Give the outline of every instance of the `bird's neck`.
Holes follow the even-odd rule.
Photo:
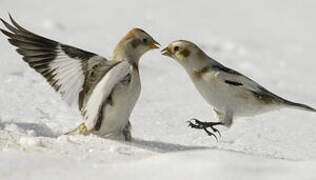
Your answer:
[[[205,57],[206,58],[196,57],[192,57],[192,58],[186,61],[183,61],[185,69],[187,69],[189,71],[197,71],[201,69],[210,64],[210,61]]]
[[[203,71],[208,70],[214,65],[219,64],[218,62],[211,58],[207,56],[203,56],[205,57],[196,57],[187,62],[189,62],[184,65],[185,69],[190,75],[194,75],[198,72],[205,72]]]
[[[123,46],[117,46],[114,51],[113,53],[112,60],[119,61],[128,61],[132,64],[138,65],[141,55],[134,51],[130,49],[122,47]]]

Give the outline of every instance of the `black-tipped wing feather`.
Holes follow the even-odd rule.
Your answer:
[[[108,61],[104,58],[93,53],[74,47],[57,42],[33,33],[25,29],[15,22],[11,16],[10,17],[12,25],[11,25],[2,19],[0,19],[7,29],[8,30],[0,29],[0,31],[9,38],[8,41],[13,45],[17,47],[17,52],[23,56],[23,60],[32,68],[44,76],[49,83],[55,90],[61,94],[68,104],[72,104],[78,102],[78,100],[82,102],[85,94],[90,90],[85,84],[94,84],[89,76],[91,71],[102,71],[103,75],[113,64]],[[97,69],[92,69],[92,65],[89,64],[93,64],[93,67],[97,66]],[[94,78],[95,81],[101,78]],[[88,78],[91,82],[86,82]]]

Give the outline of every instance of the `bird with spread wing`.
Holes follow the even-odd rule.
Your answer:
[[[117,45],[114,50],[112,60],[108,60],[102,56],[40,36],[22,27],[10,16],[11,24],[0,18],[7,30],[0,29],[1,32],[8,37],[8,41],[13,45],[17,47],[17,52],[23,56],[23,60],[32,68],[46,78],[47,81],[65,100],[69,104],[77,103],[83,117],[84,122],[75,129],[65,134],[80,134],[87,135],[91,133],[104,137],[130,141],[131,139],[131,126],[129,118],[132,111],[140,94],[141,88],[138,66],[141,56],[150,50],[159,48],[159,43],[154,40],[150,35],[141,29],[137,28],[133,29],[126,34]]]

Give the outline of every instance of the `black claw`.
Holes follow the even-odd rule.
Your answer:
[[[203,122],[198,120],[198,119],[193,118],[189,121],[186,122],[190,123],[187,125],[192,128],[198,129],[202,129],[210,136],[214,136],[218,143],[218,139],[217,136],[213,133],[216,133],[220,136],[218,137],[222,137],[222,136],[219,130],[213,126],[220,125],[223,123],[219,122]],[[213,132],[211,132],[206,128],[211,128]],[[193,121],[195,122],[192,122]]]
[[[211,125],[211,129],[216,133],[220,136],[218,137],[222,137],[222,136],[219,130],[216,128],[212,126]]]
[[[192,120],[186,122],[190,123],[187,125],[192,128],[199,129],[203,129],[203,125],[202,127],[201,124],[196,122],[199,120],[194,119],[190,119]],[[194,123],[190,121],[195,121],[195,123]]]
[[[216,140],[218,143],[218,139],[217,136],[213,133],[209,131],[205,128],[203,128],[206,133],[210,136],[213,136]]]
[[[188,123],[188,127],[194,128],[194,127],[195,123],[194,125],[191,121],[185,121]]]

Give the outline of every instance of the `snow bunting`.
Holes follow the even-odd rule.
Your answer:
[[[184,67],[199,92],[208,103],[213,106],[215,112],[216,112],[219,122],[203,122],[196,119],[189,120],[189,126],[193,128],[202,129],[207,132],[208,135],[213,136],[217,139],[213,132],[220,133],[214,126],[221,125],[228,127],[232,126],[233,119],[234,117],[251,116],[286,107],[295,108],[308,111],[316,112],[314,108],[306,105],[289,101],[274,94],[254,81],[240,73],[225,66],[216,61],[203,52],[198,46],[191,42],[182,40],[174,41],[161,51],[163,55],[168,56],[174,59]],[[211,132],[206,128],[210,128],[214,131]]]
[[[40,36],[27,30],[22,27],[10,16],[12,25],[1,19],[2,22],[8,30],[0,29],[2,33],[9,37],[8,41],[13,45],[17,47],[17,52],[23,56],[23,60],[33,69],[45,77],[48,82],[55,90],[61,94],[68,104],[77,103],[83,117],[84,122],[75,129],[65,134],[81,134],[86,135],[90,133],[105,137],[117,139],[131,140],[131,125],[129,119],[131,113],[140,94],[141,88],[138,67],[139,61],[142,55],[150,50],[159,48],[159,43],[143,30],[137,28],[133,29],[126,34],[118,44],[114,50],[112,60],[108,60],[102,56]]]

